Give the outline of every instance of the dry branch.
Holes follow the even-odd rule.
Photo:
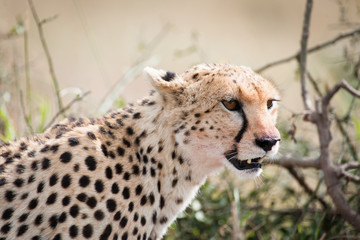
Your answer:
[[[343,88],[344,89],[348,92],[355,97],[360,98],[360,91],[358,91],[350,85],[349,86],[348,82],[343,79],[341,81],[336,84],[333,88],[329,90],[327,94],[324,96],[323,100],[324,104],[328,105],[330,101],[339,90]]]
[[[284,157],[276,158],[273,160],[266,159],[263,163],[266,164],[273,164],[281,166],[286,168],[289,167],[311,168],[319,169],[320,167],[318,158],[306,157],[286,156],[282,156]]]
[[[32,0],[28,0],[28,3],[35,21],[38,29],[39,35],[47,60],[49,68],[49,70],[55,90],[56,93],[58,108],[60,112],[63,108],[63,104],[61,99],[59,86],[55,73],[53,65],[53,62],[45,39],[43,31],[43,24],[48,22],[47,18],[43,21],[41,21],[38,15],[34,4]],[[61,115],[65,116],[65,112],[62,111]]]
[[[305,181],[305,179],[303,175],[299,174],[297,170],[293,167],[287,167],[287,169],[292,176],[296,179],[299,184],[305,191],[309,196],[314,198],[314,199],[318,200],[321,205],[322,205],[323,209],[327,209],[328,208],[328,204],[314,192],[308,185]]]
[[[330,40],[326,41],[308,49],[307,52],[309,54],[325,48],[336,43],[337,42],[346,38],[351,37],[359,33],[360,33],[360,27],[359,27],[352,30],[340,34],[334,38]],[[295,59],[299,58],[299,53],[296,53],[292,55],[275,61],[267,64],[257,69],[256,72],[262,72],[269,68],[282,64],[286,63]]]
[[[301,47],[299,57],[300,72],[301,92],[302,97],[305,110],[307,111],[311,109],[310,106],[311,104],[310,99],[308,95],[306,78],[307,74],[307,65],[306,67],[307,59],[307,43],[309,35],[310,20],[312,8],[313,1],[311,0],[307,0],[305,15],[304,19],[302,35],[301,40]]]
[[[294,167],[308,168],[308,167],[322,170],[324,174],[324,180],[328,194],[334,203],[336,210],[347,222],[353,226],[355,230],[360,232],[360,215],[354,210],[351,207],[347,201],[343,192],[340,180],[342,178],[358,183],[360,182],[360,177],[347,172],[346,170],[359,167],[359,163],[349,163],[339,166],[333,164],[333,157],[330,148],[330,143],[332,139],[330,130],[332,120],[330,112],[330,102],[340,89],[344,89],[349,93],[355,97],[360,98],[360,92],[351,86],[343,79],[322,96],[319,94],[320,100],[315,101],[315,109],[312,111],[306,86],[306,60],[307,54],[319,50],[344,38],[355,35],[360,32],[360,27],[349,32],[341,34],[337,37],[331,40],[316,46],[307,50],[307,40],[309,36],[309,27],[312,4],[312,0],[307,0],[303,26],[303,30],[301,38],[301,49],[298,53],[286,58],[268,64],[256,71],[261,72],[268,68],[294,59],[298,59],[300,65],[301,87],[302,98],[306,114],[304,120],[311,122],[316,125],[320,144],[320,155],[318,159],[310,159],[289,157],[281,158],[274,163],[290,169]],[[295,173],[295,177],[304,188],[303,183],[299,177]]]
[[[45,127],[45,129],[49,128],[56,120],[58,116],[59,116],[63,113],[67,111],[67,110],[71,108],[71,107],[75,102],[80,101],[90,93],[90,91],[88,91],[83,94],[84,95],[78,96],[77,96],[63,108],[58,111]]]

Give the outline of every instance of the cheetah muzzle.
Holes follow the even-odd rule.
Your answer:
[[[69,118],[53,126],[41,134],[0,145],[0,240],[21,239],[102,239],[122,239],[161,239],[170,225],[188,205],[208,176],[220,171],[226,167],[242,178],[255,178],[261,173],[261,161],[266,157],[272,157],[279,149],[280,133],[275,126],[279,99],[278,92],[270,82],[246,67],[222,64],[202,64],[193,67],[181,74],[145,67],[146,76],[155,89],[150,95],[134,103],[98,118]]]

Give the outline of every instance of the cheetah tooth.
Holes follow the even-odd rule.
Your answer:
[[[247,162],[247,164],[251,164],[251,159],[248,159]]]

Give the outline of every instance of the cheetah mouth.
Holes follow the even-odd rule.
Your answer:
[[[232,157],[228,156],[230,155],[225,155],[227,159],[236,169],[241,170],[257,169],[262,167],[262,161],[265,157],[266,156],[254,158],[252,159],[242,160]]]
[[[262,158],[259,157],[259,158],[250,159],[246,160],[230,159],[229,161],[236,169],[241,170],[253,169],[257,168],[261,168],[262,164],[261,165]]]

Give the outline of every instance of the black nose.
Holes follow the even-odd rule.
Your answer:
[[[280,138],[269,138],[265,137],[267,138],[263,138],[257,139],[255,140],[256,144],[257,145],[265,151],[267,152],[271,150],[274,145],[279,141],[280,141]]]

